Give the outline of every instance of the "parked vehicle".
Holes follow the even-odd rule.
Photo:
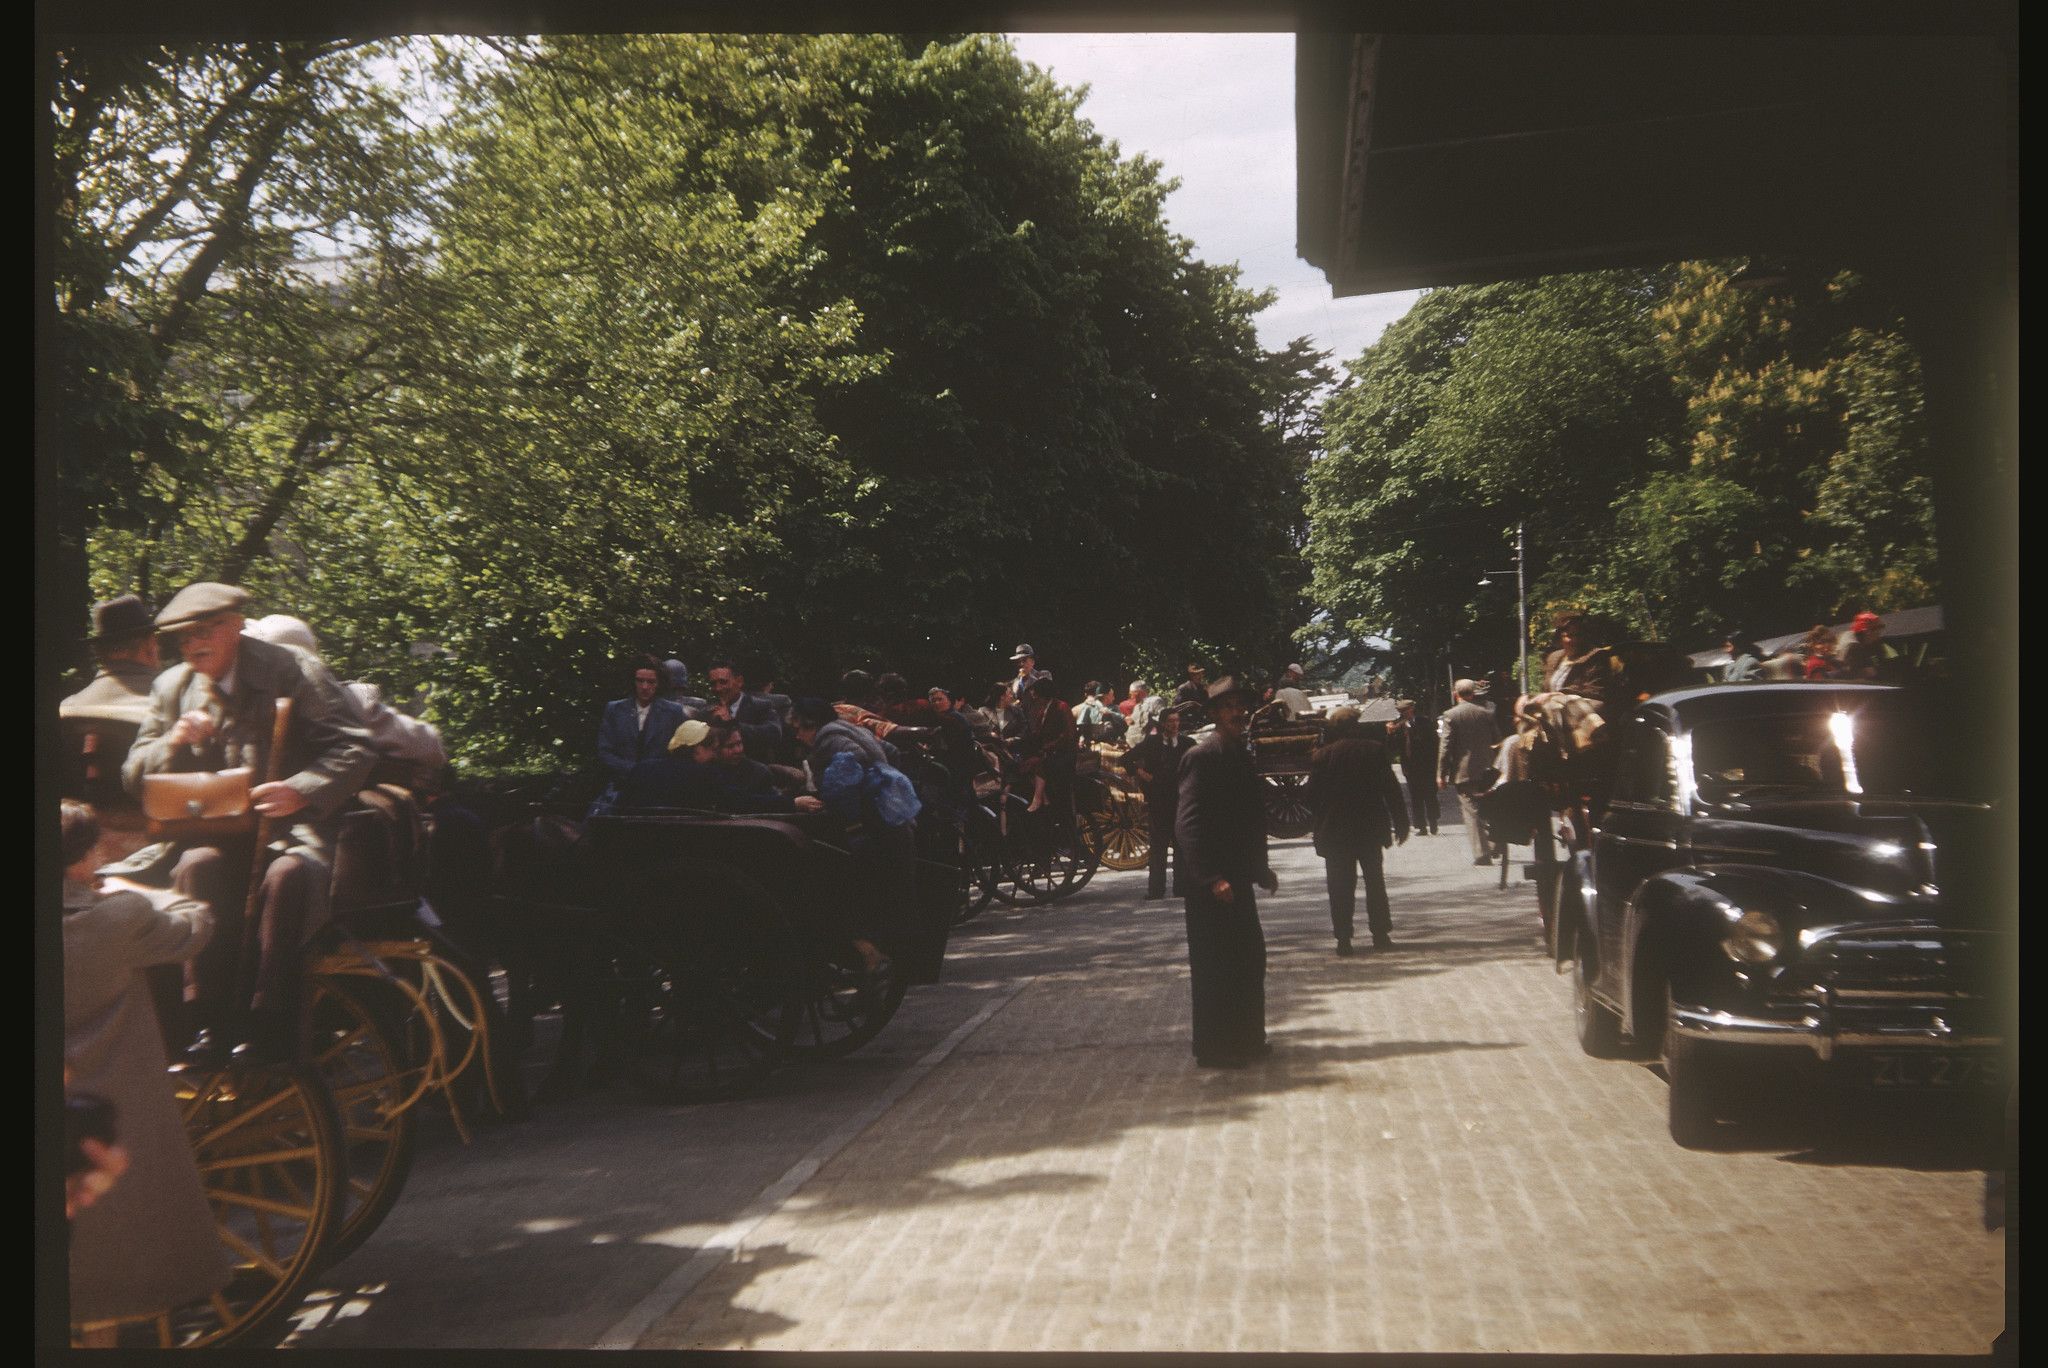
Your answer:
[[[2014,966],[2010,923],[1995,903],[1994,813],[1940,745],[1931,716],[1904,691],[1875,685],[1727,685],[1665,693],[1638,705],[1615,738],[1613,793],[1561,890],[1556,955],[1573,970],[1579,1042],[1593,1055],[1620,1054],[1626,1042],[1661,1059],[1669,1078],[1669,1129],[1687,1147],[1710,1144],[1770,1056],[1838,1085],[1887,1091],[2004,1091],[2009,1073],[1997,993]]]

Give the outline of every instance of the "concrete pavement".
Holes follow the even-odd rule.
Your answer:
[[[1272,1059],[1243,1071],[1197,1071],[1187,1053],[1188,996],[1179,904],[1142,901],[1143,875],[1105,872],[1076,899],[1041,913],[993,909],[956,935],[945,985],[918,991],[869,1056],[783,1073],[765,1097],[695,1109],[646,1108],[604,1099],[555,1107],[464,1152],[433,1151],[385,1229],[336,1271],[326,1312],[309,1313],[305,1345],[637,1343],[645,1347],[774,1349],[1701,1352],[1983,1352],[2004,1322],[2004,1240],[1982,1220],[1983,1150],[1951,1129],[1916,1137],[1786,1127],[1735,1153],[1688,1153],[1664,1134],[1664,1082],[1646,1065],[1587,1059],[1573,1042],[1568,986],[1538,953],[1533,893],[1524,884],[1498,891],[1454,827],[1389,853],[1396,949],[1335,958],[1318,863],[1304,841],[1275,847],[1281,894],[1264,900]],[[447,1306],[459,1329],[427,1328]]]

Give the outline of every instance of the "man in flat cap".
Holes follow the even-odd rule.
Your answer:
[[[217,931],[207,949],[189,965],[186,994],[213,1050],[242,1037],[258,1060],[286,1056],[293,1049],[302,944],[325,922],[328,860],[340,810],[355,794],[375,761],[367,736],[356,724],[334,676],[312,655],[243,635],[244,589],[204,581],[181,590],[157,616],[156,626],[177,643],[183,660],[154,681],[150,710],[123,767],[124,785],[139,797],[145,775],[249,767],[257,776],[280,775],[251,788],[252,805],[266,819],[292,822],[281,853],[267,864],[254,903],[255,927],[243,927],[253,853],[248,838],[159,852],[163,859],[175,858],[170,881],[178,891],[213,905]],[[282,752],[273,768],[270,751],[278,700],[292,702]]]
[[[1245,739],[1255,695],[1227,675],[1208,687],[1206,703],[1213,732],[1181,757],[1175,840],[1182,866],[1193,1002],[1193,1048],[1197,1064],[1206,1068],[1239,1067],[1269,1053],[1264,1027],[1265,946],[1257,913],[1255,887],[1276,891],[1278,881],[1268,863],[1263,789]]]
[[[151,685],[161,667],[153,619],[147,605],[136,595],[124,595],[94,605],[92,634],[88,639],[100,666],[89,685],[60,702],[59,713],[68,756],[74,761],[65,792],[102,806],[121,801],[120,766],[149,711]]]

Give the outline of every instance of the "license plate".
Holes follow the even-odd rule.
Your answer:
[[[2003,1084],[2002,1061],[1997,1055],[1967,1054],[1925,1050],[1874,1053],[1869,1058],[1867,1079],[1870,1086],[1879,1089],[1926,1089],[1995,1087]]]

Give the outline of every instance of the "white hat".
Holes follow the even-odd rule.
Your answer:
[[[320,653],[317,638],[308,624],[296,617],[282,614],[272,614],[246,623],[243,629],[244,634],[272,644],[296,647],[317,657]]]
[[[707,723],[700,719],[691,718],[681,723],[671,737],[667,748],[670,753],[701,744],[709,734],[710,729]]]

